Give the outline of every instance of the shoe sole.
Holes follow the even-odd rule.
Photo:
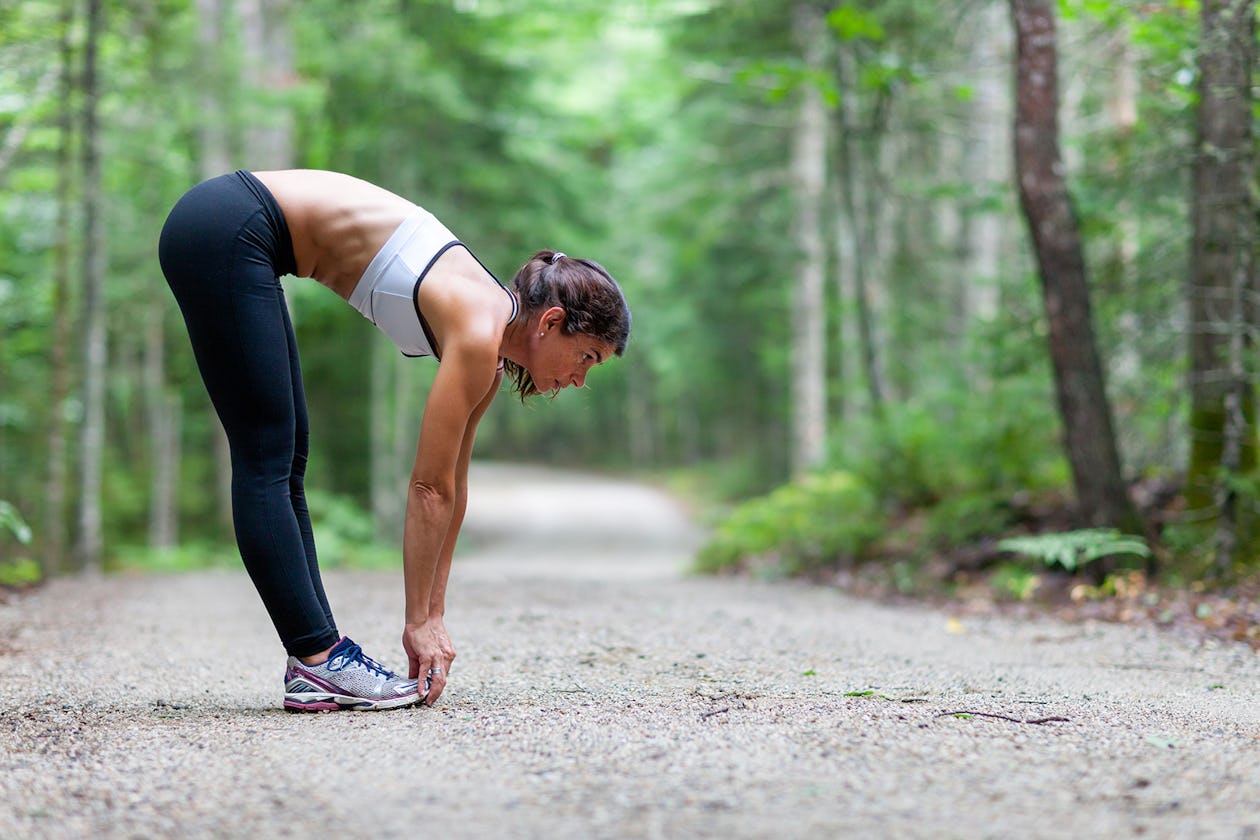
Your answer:
[[[293,712],[358,711],[380,711],[401,708],[418,703],[423,698],[418,694],[391,699],[375,700],[344,695],[322,694],[308,698],[306,693],[295,695],[286,695],[283,706],[286,711]]]

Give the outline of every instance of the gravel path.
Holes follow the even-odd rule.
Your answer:
[[[447,621],[461,656],[439,706],[373,714],[288,715],[279,710],[283,655],[243,572],[63,581],[0,608],[0,838],[309,837],[563,838],[1120,837],[1260,838],[1260,659],[1244,646],[1203,646],[1149,628],[988,618],[957,621],[939,610],[878,606],[805,585],[688,578],[681,572],[698,536],[671,502],[648,488],[595,478],[479,466],[467,542],[453,575]],[[327,582],[340,625],[375,656],[399,665],[400,573],[329,572]]]

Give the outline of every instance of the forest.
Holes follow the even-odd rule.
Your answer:
[[[713,533],[699,564],[796,574],[863,567],[906,581],[947,557],[947,574],[1005,564],[1015,593],[1046,563],[1100,582],[1132,569],[1179,584],[1234,583],[1260,571],[1260,474],[1256,474],[1255,385],[1258,78],[1254,0],[360,0],[4,0],[0,23],[0,583],[79,571],[233,564],[227,451],[156,258],[157,235],[173,202],[194,183],[233,169],[331,168],[377,183],[435,212],[503,280],[539,247],[597,259],[622,283],[635,317],[627,354],[592,373],[587,388],[523,406],[504,393],[483,420],[476,457],[641,475],[696,498]],[[310,280],[284,280],[301,352],[313,433],[308,493],[326,563],[396,563],[405,486],[433,361],[407,359],[334,295]]]

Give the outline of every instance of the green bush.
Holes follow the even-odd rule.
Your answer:
[[[1014,513],[1008,501],[1002,496],[981,493],[953,496],[932,507],[928,514],[925,536],[929,549],[946,550],[970,544],[982,538],[999,536],[1014,520]]]
[[[709,541],[700,551],[698,563],[699,570],[710,572],[740,566],[751,559],[772,560],[779,571],[786,574],[798,574],[838,560],[859,558],[886,529],[876,494],[857,476],[849,472],[834,471],[810,476],[798,482],[780,487],[767,495],[744,502],[718,525]]]
[[[384,545],[377,541],[371,514],[360,507],[351,497],[317,490],[307,490],[307,500],[320,563],[323,568],[354,567],[387,568],[391,566],[401,567],[401,545]]]
[[[307,497],[318,556],[322,568],[401,568],[401,546],[385,545],[376,541],[371,515],[358,506],[351,497],[318,490],[307,490]],[[240,568],[240,558],[235,545],[194,540],[187,540],[172,548],[156,549],[146,546],[132,546],[116,550],[107,565],[111,571],[138,570],[153,572],[177,572],[213,568]]]
[[[241,562],[235,545],[226,543],[216,543],[190,539],[172,547],[158,548],[146,545],[122,546],[113,549],[106,565],[107,571],[138,571],[162,573],[186,572],[210,568],[241,568]]]
[[[833,441],[834,467],[858,472],[885,502],[908,508],[924,508],[961,495],[1009,495],[1014,492],[1065,487],[1071,480],[1059,441],[1059,422],[1046,411],[1053,397],[1043,376],[1019,371],[979,392],[968,382],[941,380],[912,401],[886,405],[882,414],[857,417],[845,424],[842,434]],[[976,361],[992,369],[1008,359]]]

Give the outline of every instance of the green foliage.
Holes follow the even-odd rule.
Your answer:
[[[940,388],[922,399],[888,406],[882,417],[861,417],[848,424],[836,441],[836,466],[856,471],[890,503],[908,507],[926,507],[966,496],[955,504],[968,507],[967,516],[982,516],[980,509],[987,506],[996,519],[998,498],[1020,490],[1037,490],[1061,486],[1067,479],[1066,465],[1057,441],[1058,425],[1040,401],[1049,398],[1048,385],[1040,376],[1012,375],[996,383],[987,393],[967,392],[960,387]]]
[[[155,573],[175,573],[217,568],[236,569],[242,568],[240,558],[234,545],[222,544],[192,539],[171,547],[159,548],[142,545],[122,545],[113,550],[105,568],[110,571],[141,571]]]
[[[417,0],[312,0],[292,15],[296,68],[283,91],[260,90],[246,78],[239,21],[209,56],[198,44],[196,3],[117,4],[102,43],[111,364],[104,491],[107,542],[114,547],[144,540],[153,490],[144,370],[146,325],[160,312],[166,324],[164,389],[181,404],[180,527],[188,546],[160,557],[114,548],[128,563],[177,568],[218,561],[214,417],[152,254],[155,235],[171,202],[203,175],[199,136],[211,124],[234,135],[231,166],[255,166],[241,132],[261,119],[292,111],[298,165],[339,169],[382,183],[438,213],[504,281],[533,249],[550,245],[604,262],[625,286],[636,320],[628,356],[593,375],[591,389],[524,411],[501,398],[481,424],[477,456],[692,470],[709,496],[729,500],[766,492],[788,476],[793,278],[799,266],[790,157],[799,88],[813,84],[833,103],[843,100],[859,141],[853,168],[870,205],[856,210],[882,221],[870,261],[872,322],[887,400],[882,417],[871,409],[857,364],[851,254],[838,247],[827,259],[832,472],[851,475],[859,486],[835,509],[809,503],[800,487],[753,502],[729,527],[722,559],[793,551],[795,567],[860,554],[883,510],[928,509],[928,546],[943,549],[1003,530],[1012,494],[1069,486],[1045,349],[1046,323],[1006,176],[960,171],[959,160],[1006,139],[1000,55],[976,56],[993,35],[971,24],[994,4],[898,0],[831,3],[825,24],[831,55],[823,72],[805,69],[781,2],[503,4]],[[1061,0],[1064,78],[1088,78],[1063,125],[1073,193],[1086,233],[1094,310],[1126,466],[1131,474],[1179,472],[1186,452],[1181,271],[1189,238],[1184,186],[1194,137],[1196,3]],[[40,83],[57,66],[60,4],[31,0],[0,9],[0,146],[31,129],[0,174],[0,457],[5,495],[24,511],[44,509],[50,418],[66,418],[71,460],[82,416],[73,361],[69,399],[51,404],[59,92]],[[289,282],[312,422],[311,496],[327,562],[397,563],[396,547],[376,547],[367,513],[372,380],[382,339],[324,288]],[[401,427],[417,424],[430,362],[394,376]],[[1109,116],[1121,62],[1138,72],[1136,124],[1114,127]],[[988,225],[995,262],[982,268],[969,254],[977,225]],[[206,85],[222,95],[223,113],[205,113]],[[1192,570],[1196,541],[1170,552]],[[415,428],[393,450],[410,457]]]
[[[0,586],[22,586],[35,583],[42,579],[42,571],[37,563],[28,557],[20,556],[9,558],[6,551],[0,551]],[[29,545],[32,539],[32,531],[23,518],[13,505],[6,501],[0,499],[0,550],[4,547],[6,533],[22,545]]]
[[[37,562],[29,558],[21,557],[14,560],[0,562],[0,586],[20,587],[38,583],[44,576]]]
[[[1184,586],[1209,577],[1214,568],[1214,522],[1183,521],[1171,523],[1161,532],[1161,542],[1163,549],[1176,560],[1164,575],[1172,584]]]
[[[32,538],[32,533],[31,529],[14,506],[6,501],[0,499],[0,533],[7,531],[21,544],[26,545],[30,543]]]
[[[988,581],[991,588],[998,597],[1005,600],[1026,601],[1030,599],[1038,586],[1040,580],[1037,572],[1024,565],[1016,563],[1002,563],[995,568]]]
[[[321,491],[308,491],[307,498],[321,566],[328,568],[388,568],[401,566],[401,554],[397,545],[385,545],[377,541],[371,516],[348,497]]]
[[[1031,536],[1010,538],[999,541],[998,546],[1001,550],[1025,555],[1043,562],[1049,566],[1056,564],[1069,571],[1073,571],[1097,559],[1114,556],[1132,556],[1149,559],[1151,552],[1145,540],[1140,536],[1126,535],[1115,529],[1097,528]]]
[[[875,15],[846,3],[838,6],[827,14],[827,21],[842,41],[868,40],[877,42],[885,40],[886,34],[883,27]]]
[[[1008,499],[1003,496],[983,493],[964,493],[944,499],[929,509],[925,534],[929,547],[940,550],[946,550],[971,544],[982,538],[1001,534],[1013,523],[1014,513]]]
[[[884,531],[884,519],[876,496],[857,475],[838,471],[811,475],[798,482],[779,487],[768,495],[744,502],[719,524],[698,557],[698,567],[703,571],[717,571],[738,566],[750,561],[772,561],[774,569],[780,573],[797,574],[831,563],[858,559]]]

